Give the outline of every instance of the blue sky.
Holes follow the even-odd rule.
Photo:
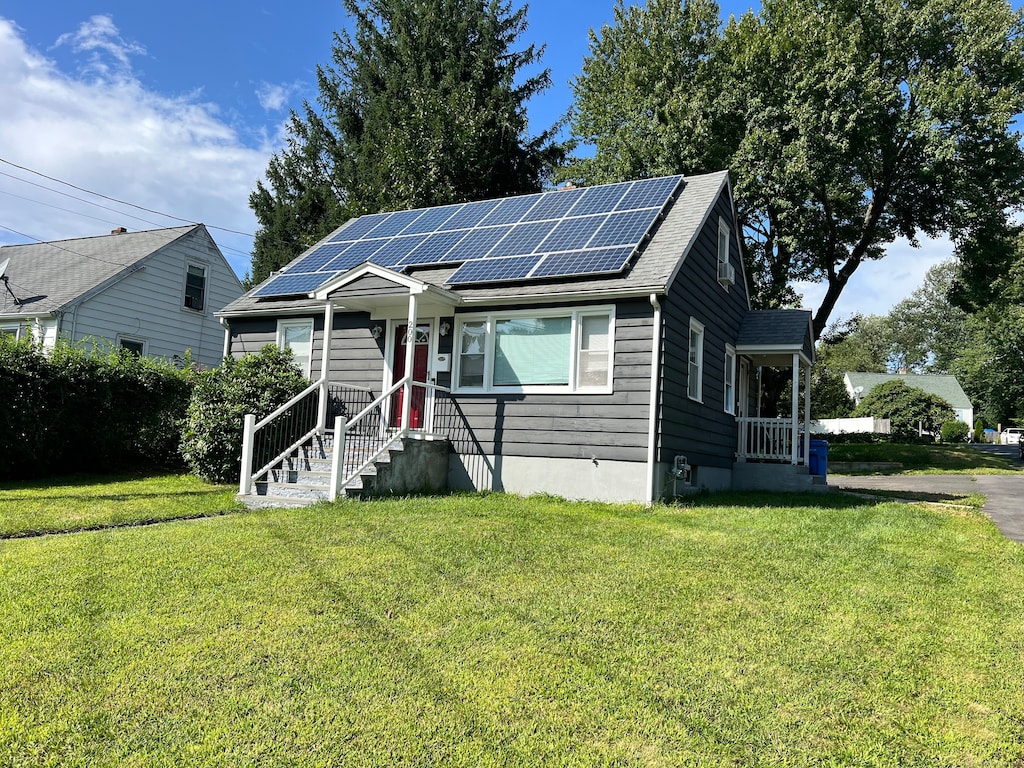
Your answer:
[[[296,3],[180,0],[173,3],[127,0],[79,1],[6,0],[0,8],[0,106],[0,221],[0,244],[98,235],[120,225],[136,230],[203,220],[239,275],[248,268],[251,239],[227,230],[251,234],[257,226],[246,201],[273,151],[281,145],[288,110],[316,97],[315,66],[329,58],[333,32],[346,22],[339,0],[305,0]],[[530,103],[530,119],[535,132],[553,124],[571,107],[571,85],[588,50],[588,32],[613,19],[613,0],[534,0],[529,11],[530,28],[520,42],[546,44],[543,65],[552,69],[553,88]],[[833,318],[857,311],[883,313],[919,285],[928,267],[950,254],[948,242],[927,240],[920,250],[896,243],[885,260],[863,266],[848,286]],[[30,169],[123,202],[99,199],[24,170]],[[804,286],[807,307],[816,307],[821,287]],[[723,13],[743,13],[750,3],[724,2]]]

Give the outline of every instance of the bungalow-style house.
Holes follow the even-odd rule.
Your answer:
[[[952,406],[958,419],[973,428],[974,422],[974,409],[972,403],[960,385],[956,377],[951,375],[915,374],[888,374],[857,372],[845,372],[844,381],[847,391],[856,405],[878,385],[894,381],[902,381],[908,386],[916,388],[941,398]]]
[[[326,485],[323,497],[363,488],[383,457],[434,455],[434,470],[417,476],[409,466],[376,476],[375,492],[405,492],[419,485],[550,493],[575,498],[649,502],[698,488],[812,487],[807,473],[810,369],[814,356],[809,313],[797,310],[755,312],[750,310],[728,173],[721,172],[691,177],[675,176],[366,216],[350,221],[219,313],[229,326],[226,350],[237,357],[270,343],[289,348],[312,383],[305,393],[259,423],[247,418],[240,487],[242,498],[286,496],[296,486]],[[763,365],[791,367],[795,385],[791,414],[783,418],[757,419],[756,368]]]
[[[75,343],[126,348],[137,354],[172,359],[190,351],[194,362],[213,368],[224,358],[224,331],[215,313],[243,293],[240,282],[202,223],[172,228],[133,232],[118,228],[109,235],[21,245],[0,247],[0,266],[4,266],[0,291],[0,332],[20,337],[29,333],[44,349],[52,349],[59,337]]]

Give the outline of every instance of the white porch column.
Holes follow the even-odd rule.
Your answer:
[[[810,432],[811,410],[811,368],[808,364],[805,368],[804,425],[804,449],[803,453],[806,466],[810,466],[810,441],[811,437]]]
[[[800,360],[798,355],[794,354],[792,360],[792,396],[791,400],[792,428],[792,454],[791,463],[796,466],[799,462],[798,449],[798,422],[799,406]]]
[[[410,291],[406,347],[405,369],[404,374],[405,382],[403,390],[401,428],[404,433],[409,431],[411,419],[412,379],[413,374],[416,342],[416,332],[418,297],[416,293]]]
[[[328,387],[330,350],[331,346],[333,319],[333,304],[329,299],[325,306],[320,379],[322,383],[320,390],[318,408],[318,431],[322,436],[326,429],[329,391]]]

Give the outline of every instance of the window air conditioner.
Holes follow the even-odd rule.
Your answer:
[[[186,308],[190,308],[201,311],[203,308],[202,303],[202,299],[198,297],[190,295],[185,295],[184,305]]]
[[[735,269],[729,262],[720,262],[718,265],[718,280],[721,285],[733,285],[735,282]]]

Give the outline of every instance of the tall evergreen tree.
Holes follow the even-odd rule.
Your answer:
[[[349,217],[377,211],[420,207],[538,191],[565,154],[554,138],[556,126],[533,137],[528,130],[527,101],[550,86],[549,71],[523,77],[523,70],[538,63],[544,49],[531,45],[517,49],[516,43],[527,27],[526,6],[514,11],[509,0],[342,0],[354,26],[335,35],[331,63],[318,68],[319,99],[290,117],[288,145],[271,160],[266,176],[249,198],[260,225],[252,258],[251,281],[258,282]]]

